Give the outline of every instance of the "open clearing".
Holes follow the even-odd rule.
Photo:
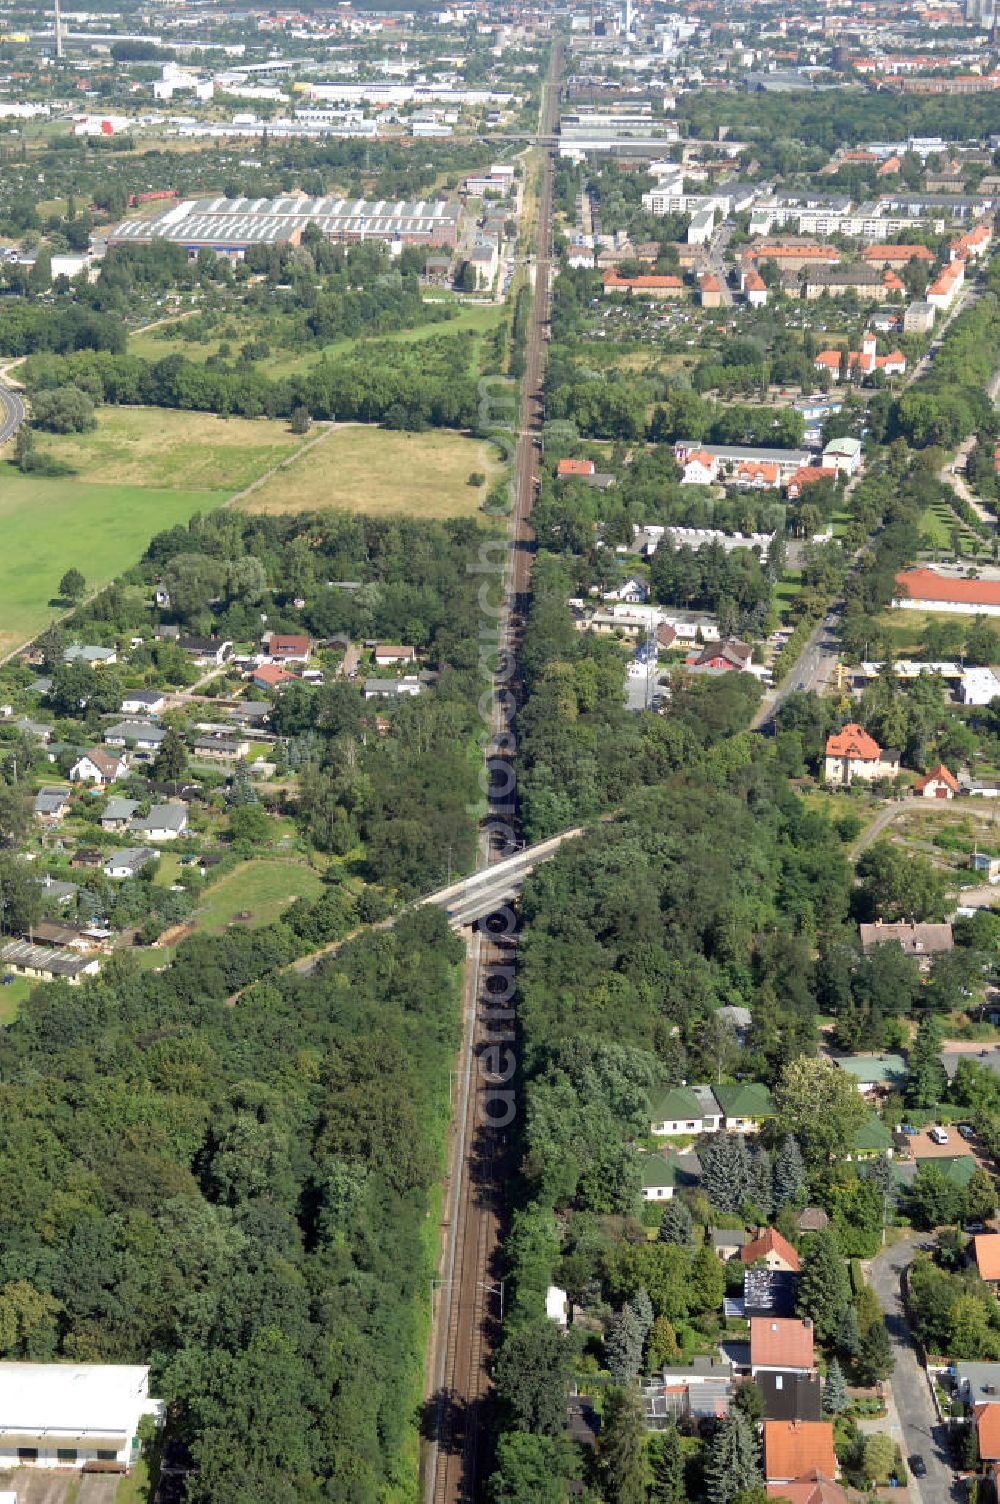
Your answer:
[[[239,864],[209,889],[194,918],[200,932],[217,933],[225,929],[239,912],[248,914],[247,925],[253,927],[274,922],[296,898],[317,899],[323,887],[322,879],[316,871],[300,862],[260,859]]]
[[[453,319],[382,334],[340,338],[327,344],[299,344],[288,320],[288,333],[273,333],[271,327],[262,327],[261,319],[235,313],[220,325],[218,334],[202,340],[186,339],[182,335],[183,321],[176,319],[177,334],[170,337],[171,321],[164,322],[162,335],[140,331],[129,336],[129,353],[156,362],[176,353],[192,361],[202,362],[219,351],[220,343],[227,341],[235,357],[243,343],[262,337],[271,347],[271,354],[255,364],[258,370],[275,380],[303,372],[324,359],[339,357],[360,346],[387,341],[411,342],[468,331],[480,337],[494,330],[507,310],[496,304],[456,304],[456,315]],[[427,301],[450,301],[445,293],[439,299]]]
[[[468,477],[475,471],[494,479],[500,469],[496,447],[454,432],[402,433],[365,425],[345,425],[334,430],[327,438],[265,482],[240,505],[249,512],[281,513],[336,508],[369,514],[402,513],[412,517],[441,518],[476,514],[485,498],[488,481],[481,486],[470,486]]]
[[[51,604],[63,575],[72,565],[81,571],[90,590],[102,586],[139,560],[153,534],[188,520],[195,512],[208,512],[226,501],[229,491],[170,489],[104,484],[85,484],[73,478],[26,477],[7,465],[0,480],[0,528],[5,542],[0,557],[0,652],[11,650],[45,627],[60,608]]]
[[[72,480],[83,483],[236,492],[299,449],[306,440],[292,433],[284,420],[221,418],[215,415],[156,408],[106,407],[99,410],[97,429],[87,434],[38,435],[38,447],[74,468]]]

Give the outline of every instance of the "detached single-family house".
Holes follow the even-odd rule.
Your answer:
[[[654,1431],[663,1430],[670,1421],[723,1419],[727,1413],[734,1390],[734,1365],[726,1358],[698,1356],[685,1368],[665,1368],[654,1377],[642,1381],[641,1394],[647,1428]]]
[[[737,1082],[717,1085],[712,1088],[712,1092],[723,1114],[723,1125],[726,1130],[747,1133],[757,1132],[765,1121],[776,1114],[772,1097],[765,1084],[753,1082]]]
[[[768,1270],[797,1273],[800,1267],[798,1254],[792,1245],[773,1227],[769,1227],[754,1239],[744,1244],[741,1250],[741,1260],[744,1265],[763,1263]]]
[[[750,1320],[750,1361],[751,1375],[768,1370],[808,1373],[814,1371],[814,1332],[811,1320],[795,1318],[755,1317]]]
[[[883,751],[875,740],[858,723],[847,723],[840,731],[832,734],[827,740],[825,751],[824,777],[827,782],[848,786],[858,779],[866,781],[895,777],[899,771],[899,754],[895,751]]]
[[[651,1132],[657,1136],[697,1135],[719,1131],[722,1121],[722,1114],[710,1089],[682,1086],[668,1089],[653,1101],[651,1112],[652,1119]]]
[[[718,1258],[723,1262],[729,1262],[741,1256],[743,1247],[749,1241],[747,1232],[743,1228],[731,1229],[716,1228],[711,1230],[710,1237],[712,1248]]]
[[[701,1177],[700,1161],[695,1153],[680,1153],[669,1149],[664,1152],[645,1155],[641,1162],[640,1172],[643,1198],[648,1201],[670,1201],[677,1190],[698,1188]]]
[[[46,824],[56,824],[62,820],[69,808],[69,790],[61,787],[49,786],[40,789],[34,800],[33,812],[37,818]]]
[[[196,758],[226,761],[236,761],[247,756],[249,752],[250,744],[246,738],[234,735],[224,735],[204,734],[196,738],[192,745],[192,752]]]
[[[83,1469],[87,1464],[123,1472],[137,1461],[140,1451],[139,1431],[142,1418],[150,1416],[157,1426],[162,1425],[165,1412],[164,1402],[149,1397],[149,1366],[0,1361],[0,1468],[11,1469],[21,1466]]]
[[[557,464],[556,474],[558,478],[584,478],[591,477],[595,474],[596,468],[595,461],[591,459],[563,458]]]
[[[765,1477],[768,1484],[786,1485],[813,1470],[827,1478],[834,1478],[839,1468],[833,1442],[833,1424],[827,1421],[818,1422],[766,1420],[763,1427]]]
[[[106,729],[104,733],[104,741],[106,745],[114,747],[126,747],[135,752],[148,755],[155,754],[168,733],[166,728],[149,720],[138,719],[134,720],[124,720]]]
[[[111,832],[125,829],[135,814],[139,807],[138,801],[121,798],[112,798],[107,803],[101,817],[101,825],[103,830]]]
[[[256,667],[252,673],[252,683],[257,689],[270,690],[277,689],[288,683],[296,682],[296,676],[279,664],[271,663],[264,663]]]
[[[376,699],[385,699],[397,702],[402,699],[416,697],[425,691],[428,685],[417,675],[406,675],[399,679],[385,679],[374,677],[365,679],[362,693],[365,701]]]
[[[63,657],[64,662],[68,664],[83,663],[92,668],[112,665],[117,662],[117,653],[115,649],[96,645],[86,644],[84,645],[73,645],[64,650]]]
[[[902,1055],[893,1053],[883,1053],[874,1055],[858,1055],[834,1057],[834,1063],[846,1074],[853,1078],[860,1093],[866,1097],[904,1090],[908,1075],[907,1065]]]
[[[271,662],[277,664],[295,662],[304,664],[308,661],[311,649],[311,642],[308,636],[301,634],[287,634],[269,633],[263,640],[264,651]]]
[[[233,654],[233,641],[182,634],[177,637],[178,646],[198,664],[204,666],[221,666]]]
[[[696,450],[687,454],[681,462],[683,469],[681,484],[690,484],[711,485],[718,477],[719,463],[716,457],[703,450]]]
[[[68,774],[72,782],[89,782],[99,786],[104,786],[115,781],[127,772],[129,764],[128,754],[108,751],[102,748],[92,748],[81,755]]]
[[[123,880],[136,877],[146,864],[156,858],[158,854],[152,847],[126,847],[110,854],[105,862],[103,870],[106,877],[110,879]]]
[[[732,670],[749,671],[752,661],[752,646],[734,639],[728,639],[724,642],[705,646],[701,652],[687,661],[695,668],[723,671]]]
[[[162,691],[150,689],[130,691],[122,700],[120,709],[123,716],[157,717],[162,713],[166,705],[166,696]]]
[[[147,815],[134,817],[129,824],[129,831],[142,836],[147,840],[157,842],[175,840],[187,829],[188,819],[187,807],[182,803],[166,803],[152,807]]]
[[[400,664],[415,663],[417,658],[416,650],[412,645],[378,644],[374,649],[373,658],[376,666],[385,667]]]
[[[957,779],[942,762],[915,782],[913,789],[914,795],[930,799],[950,800],[957,795],[959,788]]]
[[[922,962],[928,964],[933,955],[952,951],[954,946],[953,931],[950,923],[877,922],[860,924],[859,930],[862,947],[866,954],[878,944],[898,943],[905,953],[916,957]]]
[[[849,1160],[870,1160],[883,1155],[890,1160],[893,1156],[895,1149],[892,1134],[874,1110],[860,1127],[854,1137],[851,1152],[845,1157]]]
[[[822,455],[822,466],[834,468],[850,476],[856,473],[862,463],[862,447],[860,439],[845,436],[831,441],[824,449]]]

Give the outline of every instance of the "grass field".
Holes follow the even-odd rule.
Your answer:
[[[313,900],[319,896],[323,886],[320,875],[304,863],[261,859],[240,864],[209,889],[195,916],[195,920],[201,932],[218,933],[225,929],[237,913],[246,912],[252,917],[246,923],[254,927],[274,922],[294,899],[301,897]]]
[[[251,317],[233,315],[226,323],[233,332],[198,341],[184,339],[180,334],[172,338],[139,331],[129,337],[129,353],[154,361],[161,360],[172,354],[179,354],[193,361],[202,361],[217,353],[221,342],[226,339],[236,356],[241,344],[258,337],[264,337],[273,349],[271,355],[256,364],[264,374],[277,379],[299,372],[324,359],[344,355],[358,345],[377,339],[409,343],[438,336],[470,331],[480,336],[492,331],[507,311],[498,305],[457,305],[456,317],[448,321],[419,326],[384,335],[337,339],[324,346],[314,345],[298,346],[290,331],[287,345],[266,333],[262,334],[259,323]]]
[[[919,647],[925,635],[929,623],[955,623],[962,628],[963,636],[967,634],[973,620],[966,615],[922,611],[913,609],[886,610],[877,618],[878,624],[889,631],[897,656],[908,656]]]
[[[241,504],[250,512],[283,513],[334,507],[370,514],[403,513],[410,516],[432,518],[475,514],[481,505],[490,479],[481,487],[468,485],[470,473],[479,472],[493,478],[500,471],[494,447],[453,432],[436,431],[410,434],[361,425],[347,425],[337,429],[298,460],[270,478]]]
[[[105,407],[100,410],[97,429],[87,434],[38,435],[37,447],[74,467],[73,481],[93,484],[142,486],[187,490],[237,492],[301,447],[305,440],[291,432],[286,421],[225,419],[215,415],[155,408]]]
[[[15,977],[14,981],[0,988],[0,1026],[6,1025],[14,1021],[23,1003],[39,983],[24,977]]]
[[[227,499],[227,492],[211,490],[146,488],[134,485],[84,484],[72,478],[25,477],[11,467],[0,466],[0,530],[4,539],[0,562],[0,652],[9,651],[46,626],[59,608],[51,605],[64,572],[73,565],[83,573],[89,589],[98,588],[139,560],[153,533],[187,521],[195,512],[212,510]]]

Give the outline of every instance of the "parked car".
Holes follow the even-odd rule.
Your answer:
[[[950,1137],[947,1131],[939,1125],[936,1125],[929,1130],[929,1137],[936,1145],[944,1145],[950,1143]]]
[[[971,1141],[975,1135],[975,1131],[971,1124],[961,1123],[956,1126],[958,1132],[964,1140]]]
[[[926,1465],[922,1456],[918,1454],[914,1454],[908,1458],[908,1464],[910,1472],[917,1478],[923,1478],[927,1473]]]

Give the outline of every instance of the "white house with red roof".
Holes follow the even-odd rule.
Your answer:
[[[915,782],[913,791],[915,795],[930,799],[952,799],[957,795],[959,786],[956,778],[942,762]]]
[[[680,484],[699,484],[706,485],[714,483],[718,476],[719,462],[716,457],[703,450],[696,450],[687,454],[682,463],[683,471]]]
[[[891,604],[895,607],[953,614],[1000,616],[1000,580],[969,579],[944,575],[928,568],[915,568],[896,574],[896,593]]]
[[[857,780],[867,781],[895,777],[899,771],[899,753],[884,750],[858,723],[847,723],[840,731],[832,734],[827,740],[825,751],[824,776],[827,782],[848,786]]]

